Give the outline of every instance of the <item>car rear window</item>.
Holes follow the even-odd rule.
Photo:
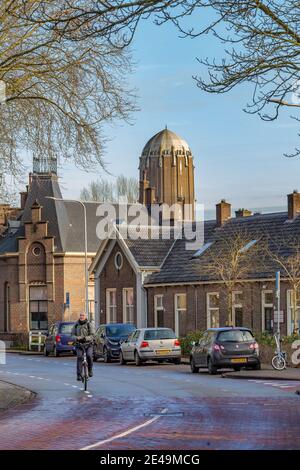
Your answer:
[[[71,331],[74,325],[74,323],[67,323],[65,324],[61,324],[60,329],[60,333],[63,334],[71,334]]]
[[[106,327],[106,332],[107,336],[112,337],[118,337],[127,336],[132,332],[135,330],[135,326],[131,324],[126,324],[122,325],[111,325]]]
[[[226,331],[223,331],[219,333],[217,340],[221,342],[245,342],[253,340],[253,336],[251,332],[248,330],[230,330]]]
[[[146,330],[144,334],[144,339],[147,340],[156,340],[171,339],[175,339],[176,337],[174,332],[170,329],[158,329],[156,330]]]

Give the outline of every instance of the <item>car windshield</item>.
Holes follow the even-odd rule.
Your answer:
[[[106,327],[106,332],[107,336],[112,337],[117,337],[128,336],[131,332],[135,330],[135,329],[134,325],[129,324],[125,324],[123,325],[111,325]]]
[[[60,329],[60,333],[63,334],[71,334],[71,331],[73,327],[74,323],[64,323],[66,324],[61,324]]]
[[[230,330],[226,331],[223,331],[219,333],[217,340],[221,342],[245,342],[253,340],[253,336],[251,332],[248,330]]]
[[[146,330],[144,335],[144,339],[147,340],[156,340],[171,339],[175,339],[176,337],[174,332],[170,329],[156,329],[154,330]]]

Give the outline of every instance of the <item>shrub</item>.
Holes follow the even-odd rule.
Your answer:
[[[201,339],[203,335],[203,331],[199,330],[197,330],[187,334],[186,337],[182,338],[180,338],[180,340],[182,352],[183,355],[189,355],[192,348],[192,344],[190,344],[194,341],[196,342],[200,340],[198,339]]]

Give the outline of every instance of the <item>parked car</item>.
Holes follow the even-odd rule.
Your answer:
[[[63,352],[71,352],[76,353],[74,345],[75,338],[71,335],[71,331],[75,322],[59,322],[61,321],[55,323],[50,326],[45,340],[44,347],[44,355],[47,356],[52,353],[57,357]]]
[[[197,373],[201,367],[208,368],[210,374],[215,374],[219,368],[232,368],[237,371],[244,367],[249,367],[257,370],[261,367],[260,362],[259,347],[250,329],[241,327],[224,327],[222,328],[212,328],[205,331],[203,336],[198,342],[194,344],[190,356],[190,364],[192,373]]]
[[[166,360],[180,365],[181,359],[181,350],[180,343],[173,330],[168,328],[143,328],[141,329],[137,329],[121,344],[120,361],[121,364],[125,364],[130,361],[134,361],[137,366],[139,366],[144,362],[151,360],[162,362]]]
[[[136,328],[133,324],[120,323],[112,323],[100,325],[95,334],[94,355],[94,359],[96,362],[98,358],[103,358],[104,362],[108,363],[115,359],[119,360],[121,342],[127,339],[128,337]]]

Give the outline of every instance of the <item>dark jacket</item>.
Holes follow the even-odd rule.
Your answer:
[[[72,336],[79,337],[85,337],[85,339],[86,343],[93,342],[94,338],[95,332],[94,324],[93,323],[86,320],[82,325],[78,320],[75,324],[72,329]]]

